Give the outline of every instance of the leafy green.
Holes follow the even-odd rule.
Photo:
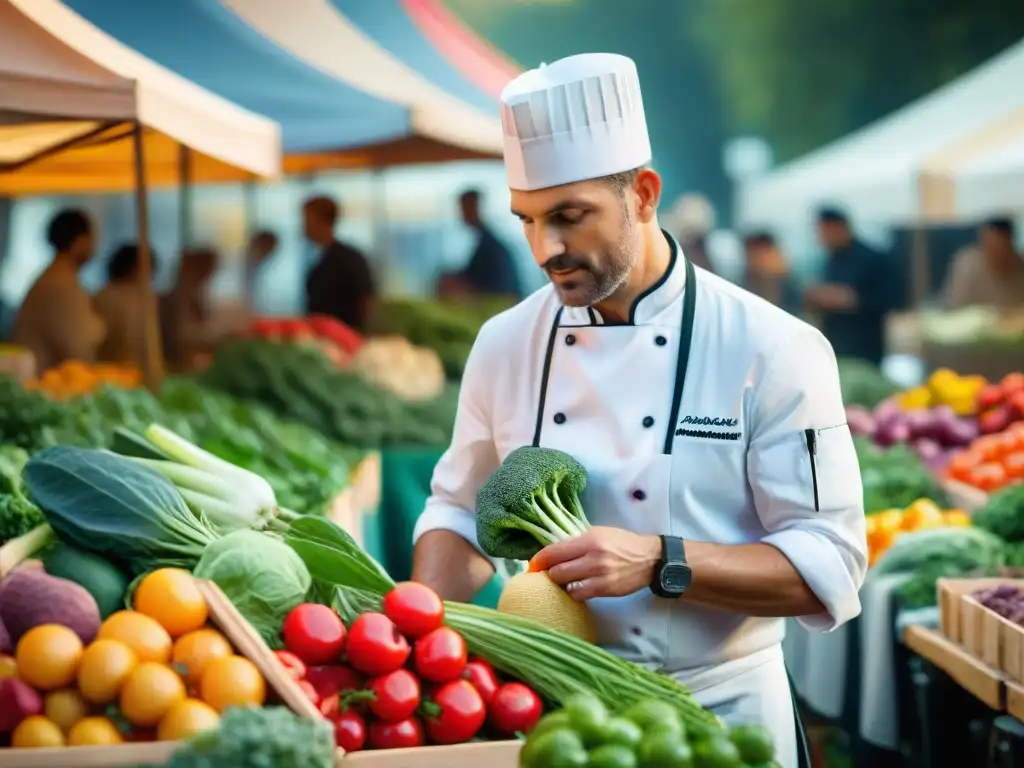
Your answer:
[[[108,451],[56,446],[45,449],[31,458],[25,467],[23,476],[31,497],[43,510],[47,521],[59,538],[67,544],[102,555],[134,576],[166,565],[191,570],[199,560],[204,550],[217,537],[209,525],[190,511],[174,486],[157,472]]]
[[[873,408],[897,392],[898,386],[886,378],[875,364],[857,359],[842,358],[838,362],[843,404]]]
[[[947,527],[920,531],[899,536],[891,547],[874,566],[874,572],[880,575],[895,573],[912,573],[936,566],[955,569],[962,573],[1000,568],[1005,563],[1005,546],[1003,541],[991,533],[975,527]]]
[[[210,544],[203,553],[192,573],[198,578],[212,580],[218,585],[242,615],[260,634],[270,647],[280,647],[280,628],[289,611],[304,601],[311,585],[310,573],[301,558],[287,544],[267,534],[249,530],[240,530],[228,534]]]
[[[394,586],[394,582],[382,566],[361,549],[352,537],[338,525],[324,518],[304,517],[296,520],[291,524],[285,541],[302,559],[315,581],[328,585],[343,584],[384,593]]]
[[[0,545],[29,532],[45,522],[41,511],[27,496],[22,477],[23,469],[29,458],[28,453],[22,448],[12,445],[0,445]]]
[[[887,449],[879,448],[865,438],[856,438],[855,443],[861,470],[865,512],[869,514],[890,509],[904,509],[917,499],[928,498],[941,505],[949,503],[945,493],[935,476],[912,450],[906,444],[899,444]]]
[[[974,526],[988,531],[1008,542],[1024,542],[1024,485],[1014,484],[1000,490],[990,495],[984,507],[976,512],[972,518]]]

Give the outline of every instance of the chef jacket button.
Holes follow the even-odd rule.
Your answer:
[[[562,424],[566,421],[566,417],[564,413],[559,412],[554,415],[553,419],[556,424]]]
[[[652,416],[647,416],[643,418],[642,423],[645,428],[649,428],[653,426],[654,420]]]
[[[642,501],[646,499],[646,493],[641,489],[635,489],[632,493],[633,498],[638,501]]]
[[[636,636],[642,636],[642,629],[637,626],[631,626],[629,632]]]
[[[565,336],[565,341],[566,345],[571,346],[575,344],[576,340],[575,335],[570,333]]]
[[[667,340],[665,336],[659,334],[655,337],[654,341],[657,346],[664,346],[667,344]]]

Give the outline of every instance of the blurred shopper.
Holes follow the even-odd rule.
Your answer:
[[[695,194],[687,194],[678,198],[668,214],[667,227],[677,238],[687,259],[697,266],[710,272],[714,270],[708,247],[708,237],[715,228],[716,216],[713,206],[705,197]]]
[[[55,253],[53,260],[36,281],[26,296],[18,312],[12,336],[13,342],[31,350],[35,356],[37,371],[42,372],[72,358],[92,363],[105,334],[105,325],[94,309],[90,295],[78,282],[78,272],[92,258],[94,247],[92,223],[84,212],[77,210],[63,210],[52,219],[47,229],[47,238]]]
[[[477,241],[469,262],[460,272],[443,276],[439,284],[438,293],[443,296],[462,294],[491,295],[501,295],[513,297],[517,300],[522,298],[523,292],[513,254],[483,221],[480,210],[481,194],[479,190],[471,189],[463,192],[458,199],[462,221],[476,233]]]
[[[164,352],[170,369],[178,371],[192,369],[198,359],[210,351],[215,341],[213,329],[210,320],[207,292],[210,281],[217,269],[217,254],[207,247],[183,252],[180,262],[177,281],[171,290],[161,299],[160,310]]]
[[[253,303],[255,299],[256,287],[261,270],[278,248],[279,240],[276,234],[269,230],[262,230],[254,234],[247,246],[245,253],[245,274],[244,297],[245,311],[248,316],[254,313]]]
[[[755,232],[744,238],[746,265],[743,283],[745,289],[787,311],[798,316],[801,312],[801,299],[798,287],[792,277],[787,261],[777,245],[772,235],[766,232]]]
[[[140,253],[137,244],[127,244],[121,246],[108,261],[108,283],[94,296],[94,307],[106,325],[107,333],[97,355],[100,361],[120,364],[139,363],[143,349],[145,325],[143,319],[147,303],[155,301],[150,287],[139,283],[139,271]],[[151,275],[156,271],[155,254],[150,247]]]
[[[823,332],[832,345],[837,357],[859,358],[880,365],[884,354],[884,317],[893,305],[892,276],[887,274],[890,266],[885,256],[856,238],[844,212],[834,208],[822,208],[817,217],[819,239],[827,254],[823,283],[808,286],[804,294],[805,306],[820,316]]]
[[[320,249],[318,261],[308,273],[306,283],[307,313],[331,316],[360,331],[364,331],[373,306],[375,291],[372,275],[366,256],[356,248],[338,241],[335,236],[335,228],[341,214],[339,204],[328,197],[320,196],[307,200],[303,208],[304,232],[306,237]]]
[[[970,306],[989,306],[1003,311],[1024,307],[1024,259],[1014,246],[1015,230],[1013,222],[1008,218],[998,217],[986,221],[979,230],[978,246],[959,250],[951,268],[944,291],[946,308],[959,309]]]

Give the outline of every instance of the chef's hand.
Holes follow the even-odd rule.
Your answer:
[[[629,595],[650,586],[656,566],[661,558],[661,542],[658,536],[641,535],[622,529],[598,526],[577,537],[550,545],[539,551],[530,562],[530,571],[547,571],[552,580],[565,587],[570,596],[580,602],[595,597],[619,597]]]

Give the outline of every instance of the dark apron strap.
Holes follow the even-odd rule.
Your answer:
[[[687,372],[693,333],[697,289],[695,269],[690,261],[685,259],[685,284],[679,342],[677,356],[677,365],[669,421],[662,454],[671,455]]]
[[[793,684],[792,679],[787,670],[787,678],[791,694],[795,728],[796,728],[796,745],[798,761],[798,768],[811,768],[812,764],[811,758],[810,747],[797,702],[797,697],[795,688]]]

